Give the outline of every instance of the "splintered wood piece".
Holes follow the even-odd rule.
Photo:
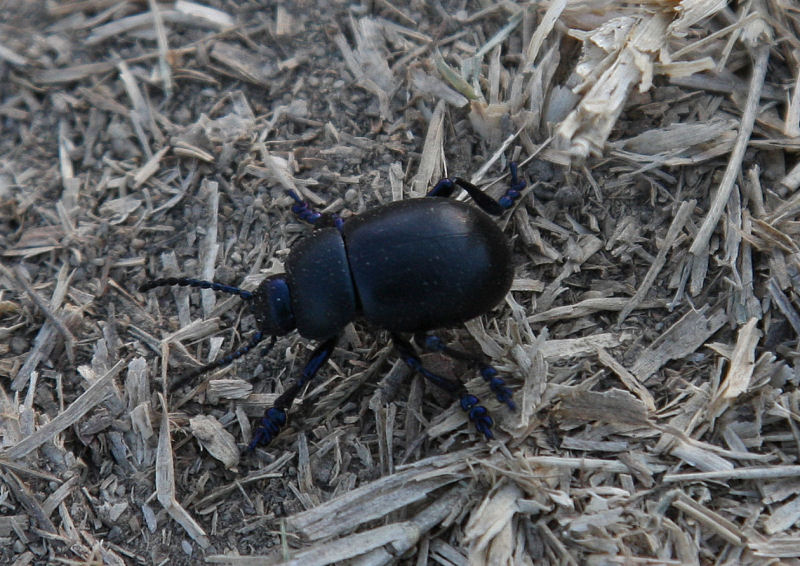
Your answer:
[[[715,333],[725,324],[727,317],[726,313],[720,308],[707,316],[708,306],[698,310],[690,310],[685,315],[662,334],[647,348],[639,356],[630,371],[643,383],[670,360],[681,358],[698,349]]]

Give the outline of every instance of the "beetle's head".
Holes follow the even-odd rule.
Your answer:
[[[290,290],[284,274],[271,276],[265,279],[253,293],[250,299],[251,311],[255,317],[258,328],[264,334],[274,336],[284,335],[296,328],[295,318],[291,307]]]

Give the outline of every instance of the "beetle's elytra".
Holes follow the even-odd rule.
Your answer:
[[[318,213],[292,191],[288,192],[296,202],[291,210],[302,220],[314,225],[314,231],[291,249],[285,265],[286,273],[266,278],[254,292],[223,284],[183,277],[151,280],[140,287],[140,291],[171,285],[200,287],[238,295],[249,303],[259,329],[245,346],[184,376],[180,382],[229,363],[248,352],[267,336],[275,337],[297,330],[301,336],[321,342],[312,354],[300,377],[280,396],[260,421],[249,447],[269,443],[287,422],[286,412],[299,392],[315,375],[330,356],[345,325],[359,317],[376,328],[388,330],[404,362],[435,385],[455,395],[478,431],[491,438],[493,421],[479,401],[457,381],[442,377],[425,369],[413,345],[400,333],[413,333],[415,341],[424,348],[475,363],[497,399],[514,409],[511,392],[493,367],[483,362],[481,357],[451,349],[437,337],[424,332],[461,323],[485,313],[501,301],[510,288],[513,272],[510,247],[506,237],[488,214],[499,215],[512,206],[525,186],[512,163],[509,188],[500,200],[493,199],[472,184],[460,178],[442,179],[426,196],[432,197],[389,203],[346,220]],[[479,207],[448,199],[457,187],[465,190]]]
[[[287,280],[291,289],[291,302],[298,331],[303,337],[322,340],[338,333],[342,327],[359,315],[375,327],[398,332],[421,332],[454,325],[476,317],[494,307],[505,295],[510,287],[513,272],[508,242],[494,221],[475,207],[454,200],[429,198],[394,202],[368,211],[348,220],[341,232],[333,227],[317,229],[294,247],[286,263]]]

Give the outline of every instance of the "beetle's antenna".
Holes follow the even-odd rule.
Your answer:
[[[168,286],[188,286],[236,295],[243,300],[252,300],[253,296],[252,292],[237,287],[204,280],[184,277],[171,277],[152,280],[143,284],[139,288],[139,292],[145,292],[157,287]],[[220,358],[193,371],[186,373],[170,384],[170,389],[172,390],[204,373],[229,364],[246,354],[264,339],[266,335],[261,331],[257,331],[251,338],[248,343],[236,350],[231,352]],[[268,347],[264,349],[264,356],[274,345],[277,338],[273,336],[272,340]]]
[[[255,333],[247,344],[223,357],[181,376],[170,384],[170,390],[174,390],[189,381],[209,371],[229,364],[240,357],[246,354],[264,339],[265,335],[260,331]],[[262,355],[266,355],[273,347],[277,339],[274,335],[268,346],[262,350]]]
[[[214,282],[183,277],[177,278],[172,277],[152,280],[143,284],[139,288],[139,292],[145,292],[157,287],[166,286],[189,286],[204,289],[210,289],[214,291],[236,295],[245,300],[251,300],[253,295],[252,292],[233,286],[221,284]]]

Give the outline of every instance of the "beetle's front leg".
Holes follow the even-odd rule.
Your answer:
[[[495,395],[498,401],[507,405],[512,411],[516,410],[516,406],[512,399],[513,393],[506,385],[504,380],[498,376],[497,370],[491,365],[487,364],[483,356],[473,354],[454,349],[446,345],[442,339],[435,335],[425,335],[421,333],[416,335],[414,339],[419,345],[432,352],[440,352],[454,359],[461,360],[476,365],[482,378],[489,384],[491,390]]]
[[[169,390],[174,391],[184,384],[210,371],[230,364],[235,360],[245,355],[262,341],[266,337],[263,332],[259,331],[254,333],[248,343],[236,350],[231,352],[224,356],[201,367],[186,373],[169,383]],[[263,356],[272,349],[276,341],[276,337],[272,337],[269,345],[261,351]]]
[[[321,213],[317,211],[306,201],[302,200],[298,194],[293,190],[287,190],[287,194],[296,202],[292,207],[292,211],[298,219],[312,225],[315,229],[319,228],[332,226],[341,231],[343,227],[343,219],[334,213]]]
[[[461,408],[466,412],[469,419],[475,426],[478,432],[484,434],[487,439],[493,439],[491,428],[493,424],[493,420],[484,406],[480,405],[480,400],[475,396],[469,393],[460,382],[442,377],[424,368],[421,360],[410,342],[396,333],[392,333],[392,339],[404,362],[414,371],[419,373],[433,384],[459,398]]]
[[[260,420],[259,424],[247,449],[252,451],[256,446],[269,444],[287,423],[287,416],[286,412],[291,406],[296,397],[306,384],[312,380],[331,355],[339,339],[337,335],[320,344],[313,352],[303,370],[301,377],[277,398],[272,407],[266,410],[264,415]]]

